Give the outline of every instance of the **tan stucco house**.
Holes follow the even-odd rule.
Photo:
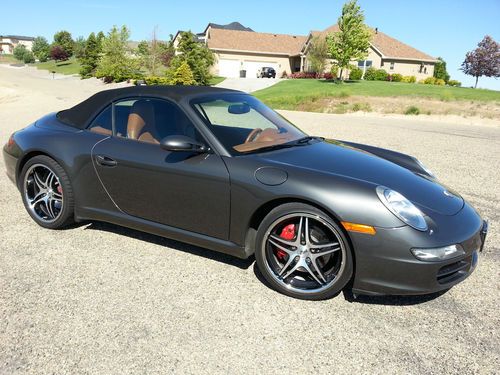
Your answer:
[[[376,27],[372,32],[371,44],[366,59],[352,63],[365,71],[372,66],[377,69],[384,69],[390,74],[398,73],[407,76],[415,76],[418,80],[433,76],[435,63],[437,59],[379,31]],[[304,57],[304,63],[303,70],[308,71],[310,67],[307,57],[308,49],[313,38],[317,36],[324,39],[328,35],[339,31],[338,26],[334,25],[322,31],[311,31],[300,54]],[[330,65],[326,68],[330,70]]]
[[[12,54],[14,49],[18,45],[24,45],[29,50],[31,50],[33,44],[34,38],[32,37],[12,35],[0,35],[0,53],[8,54]]]
[[[199,42],[204,43],[213,51],[216,57],[216,62],[212,68],[213,74],[225,77],[238,77],[243,69],[246,73],[246,77],[254,78],[261,67],[268,66],[273,67],[280,77],[283,72],[290,73],[310,70],[310,64],[308,58],[308,51],[313,37],[318,36],[323,38],[339,29],[336,24],[322,31],[312,31],[306,36],[255,32],[236,22],[226,25],[208,24],[204,32],[196,34]],[[353,63],[365,71],[370,66],[386,70],[389,74],[398,73],[404,75],[413,75],[419,80],[433,75],[436,59],[381,32],[377,29],[373,29],[371,44],[367,58]],[[178,43],[179,31],[174,38],[174,47]],[[331,62],[327,67],[329,71]]]

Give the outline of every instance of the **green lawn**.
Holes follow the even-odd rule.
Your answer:
[[[280,82],[268,88],[254,92],[255,96],[270,106],[277,109],[294,109],[299,105],[327,98],[346,98],[351,96],[382,97],[417,97],[440,100],[445,102],[460,100],[488,102],[500,102],[500,91],[466,88],[417,84],[371,81],[362,81],[339,83],[324,80],[302,79],[294,79]]]
[[[53,59],[43,63],[37,63],[33,64],[36,68],[47,70],[50,72],[54,71],[54,72],[67,75],[78,74],[81,66],[76,58],[73,57],[66,61],[57,62],[57,64]]]
[[[225,80],[225,77],[221,77],[216,76],[212,77],[212,78],[209,83],[210,86],[213,86],[218,84]]]
[[[14,64],[23,63],[19,61],[12,55],[10,54],[0,54],[0,63]]]

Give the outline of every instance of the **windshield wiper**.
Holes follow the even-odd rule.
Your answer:
[[[323,137],[313,136],[308,136],[301,138],[295,141],[294,142],[294,143],[302,145],[303,144],[305,144],[313,140],[319,140],[323,141],[324,139]]]
[[[281,149],[294,147],[299,146],[303,146],[308,145],[310,141],[315,140],[324,140],[324,138],[315,136],[307,136],[297,140],[285,143],[268,146],[263,147],[244,153],[256,153]]]

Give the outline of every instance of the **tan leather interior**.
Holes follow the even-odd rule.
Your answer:
[[[151,132],[155,124],[153,104],[147,100],[139,100],[134,103],[128,116],[127,129],[127,137],[130,139],[134,139],[147,142],[155,143],[159,143],[159,141],[155,139]]]
[[[112,131],[103,127],[99,126],[95,126],[91,128],[90,131],[93,132],[100,134],[107,135],[112,135]]]

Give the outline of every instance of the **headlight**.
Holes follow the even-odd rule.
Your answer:
[[[458,244],[444,247],[436,248],[415,248],[410,250],[416,258],[423,261],[438,261],[450,259],[465,254],[463,248]]]
[[[396,216],[404,222],[414,228],[421,231],[426,231],[428,228],[427,224],[420,210],[401,194],[386,187],[378,186],[376,189],[379,198],[386,207]]]
[[[416,159],[415,160],[420,167],[429,175],[433,178],[435,179],[436,178],[433,172],[423,164],[420,160]]]

